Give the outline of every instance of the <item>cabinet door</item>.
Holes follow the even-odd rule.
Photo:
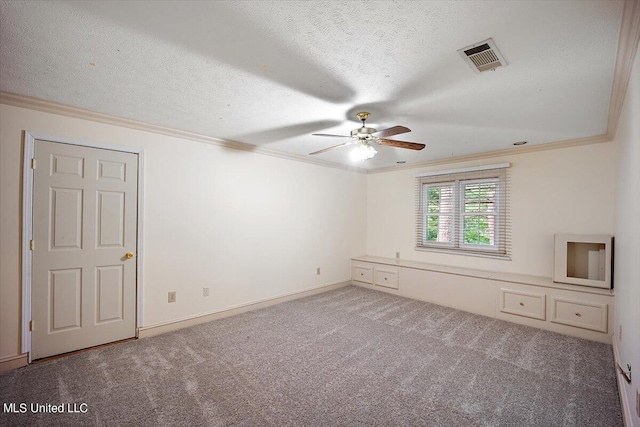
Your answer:
[[[390,288],[395,289],[399,289],[399,273],[397,270],[380,267],[375,267],[375,279],[374,284],[378,286]]]
[[[608,309],[607,304],[571,300],[559,298],[553,298],[553,313],[552,322],[596,331],[606,333],[608,329],[607,321]]]
[[[359,265],[354,265],[352,269],[352,280],[364,283],[373,284],[373,269],[371,266]]]
[[[546,316],[545,303],[546,298],[545,294],[539,294],[506,289],[501,289],[501,312],[523,316],[541,320],[545,320]]]

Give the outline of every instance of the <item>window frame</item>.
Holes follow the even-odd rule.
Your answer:
[[[500,218],[503,210],[501,204],[502,202],[500,185],[501,185],[499,176],[494,178],[486,178],[463,180],[457,180],[459,195],[459,200],[456,212],[459,216],[459,232],[457,236],[458,240],[458,248],[475,251],[500,253],[500,244],[504,237],[500,235]],[[489,183],[487,182],[496,183],[495,197],[496,211],[493,215],[495,218],[493,237],[494,241],[494,245],[484,245],[480,246],[471,244],[466,244],[464,241],[465,228],[464,227],[464,220],[466,216],[481,216],[483,212],[473,213],[469,213],[465,212],[466,192],[466,186],[474,184]]]
[[[451,214],[446,215],[452,217],[450,229],[450,232],[454,238],[449,242],[431,242],[428,244],[444,248],[455,249],[456,229],[456,223],[458,219],[455,210]],[[428,216],[438,216],[439,219],[443,215],[439,212],[436,214],[428,212],[428,196],[426,202],[427,209],[425,213],[424,205],[422,210],[423,224],[422,228],[423,232],[422,243],[428,242],[427,238],[429,230],[428,223]],[[429,191],[429,188],[441,188],[447,185],[451,185],[453,194],[452,199],[456,198],[457,194],[455,181],[443,181],[445,182],[437,183],[423,184],[423,194]]]
[[[508,203],[509,183],[506,169],[511,165],[507,164],[492,168],[487,167],[476,169],[471,168],[458,171],[417,175],[416,194],[417,209],[416,250],[481,256],[510,259],[510,224],[508,212]],[[453,190],[452,207],[451,240],[446,242],[428,241],[429,225],[429,216],[443,217],[442,212],[430,213],[428,205],[428,194],[430,188],[443,188],[451,185]],[[492,200],[495,205],[495,211],[488,214],[483,212],[473,213],[465,212],[466,190],[468,186],[483,183],[496,183],[496,189]],[[464,242],[464,219],[473,216],[493,216],[493,245],[468,244]]]

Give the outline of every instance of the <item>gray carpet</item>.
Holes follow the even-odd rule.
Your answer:
[[[341,289],[152,338],[143,339],[106,347],[26,367],[0,376],[0,395],[3,402],[55,404],[66,403],[87,403],[87,413],[0,414],[0,425],[262,426],[599,426],[622,426],[622,422],[611,346],[552,333],[349,285]]]

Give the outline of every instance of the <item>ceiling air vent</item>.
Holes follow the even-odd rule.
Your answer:
[[[477,73],[494,69],[500,66],[506,66],[507,63],[495,44],[492,38],[488,39],[464,48],[458,50],[458,51],[468,65]]]

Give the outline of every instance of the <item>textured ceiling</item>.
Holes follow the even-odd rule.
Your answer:
[[[421,152],[380,146],[376,158],[356,165],[368,169],[395,165],[397,161],[418,162],[504,149],[521,140],[536,144],[605,134],[623,3],[619,1],[586,1],[344,2],[322,1],[278,2],[30,2],[1,2],[0,39],[0,89],[94,111],[300,155],[344,142],[338,139],[309,136],[313,132],[347,134],[359,125],[354,113],[364,110],[373,113],[367,125],[380,129],[404,124],[413,131],[395,139],[427,143]],[[456,51],[491,36],[510,65],[476,75]],[[314,157],[348,165],[350,148],[341,148]]]

